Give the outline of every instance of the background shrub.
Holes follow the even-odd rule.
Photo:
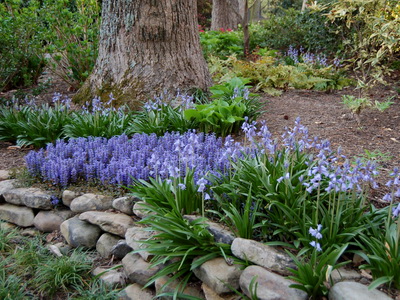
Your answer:
[[[38,13],[40,5],[38,1],[30,1],[26,3],[20,0],[5,0],[0,3],[0,92],[16,88],[23,88],[35,84],[40,76],[45,65],[43,46],[43,42],[40,36],[43,31],[42,22]]]
[[[46,25],[46,30],[43,38],[47,41],[46,50],[51,56],[49,62],[53,72],[72,87],[78,89],[90,74],[97,57],[99,36],[100,17],[101,7],[98,0],[78,0],[74,1],[64,0],[44,0],[41,10],[41,17]]]
[[[302,12],[292,8],[280,10],[278,13],[269,13],[265,16],[265,20],[250,26],[251,34],[251,47],[253,48],[257,46],[286,51],[291,45],[297,48],[302,47],[308,50],[329,53],[336,53],[342,47],[341,43],[341,39],[336,32],[336,24],[328,22],[328,18],[324,15],[325,11],[307,11]]]

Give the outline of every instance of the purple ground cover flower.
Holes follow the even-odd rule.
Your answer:
[[[73,139],[67,142],[60,140],[53,144],[49,144],[46,149],[30,152],[26,157],[27,169],[33,176],[37,176],[42,179],[64,187],[70,184],[81,180],[98,183],[116,185],[129,185],[133,184],[133,178],[146,180],[150,177],[160,177],[165,178],[170,177],[185,176],[187,169],[195,169],[194,177],[196,181],[208,174],[225,173],[230,167],[231,159],[242,155],[243,148],[238,144],[228,143],[226,146],[221,138],[217,138],[213,135],[197,134],[193,132],[188,132],[184,134],[168,133],[161,137],[154,135],[136,134],[130,139],[124,135],[113,137],[109,139],[92,137]]]

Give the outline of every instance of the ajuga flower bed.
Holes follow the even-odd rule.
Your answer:
[[[132,184],[134,179],[146,179],[159,176],[162,178],[184,176],[188,169],[194,169],[194,179],[197,180],[208,173],[217,174],[224,173],[230,166],[230,161],[242,153],[242,147],[230,138],[223,140],[212,134],[208,135],[202,133],[196,134],[193,130],[184,134],[174,133],[167,133],[160,138],[155,135],[135,134],[131,139],[124,135],[116,136],[110,139],[94,137],[73,139],[67,141],[59,140],[54,144],[50,144],[44,149],[30,152],[26,157],[27,168],[30,174],[42,180],[64,187],[72,183],[84,181],[108,185],[122,185],[127,186]]]

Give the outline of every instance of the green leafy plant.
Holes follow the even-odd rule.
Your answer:
[[[376,100],[375,99],[374,107],[381,112],[383,112],[389,108],[395,102],[391,101],[394,97],[394,96],[391,97],[389,97],[386,101],[380,102]]]
[[[184,133],[190,129],[194,129],[198,126],[197,122],[188,120],[184,118],[183,113],[186,105],[190,105],[192,99],[188,98],[189,104],[180,104],[175,107],[172,106],[171,101],[164,102],[157,100],[146,103],[143,110],[135,114],[134,117],[130,123],[129,132],[134,133],[144,133],[149,134],[154,133],[159,136],[163,135],[167,132],[177,132]]]
[[[366,95],[368,90],[378,83],[385,83],[384,78],[389,72],[388,63],[390,64],[390,55],[399,49],[400,45],[400,35],[398,29],[398,20],[391,15],[395,5],[395,1],[365,0],[356,1],[346,0],[331,2],[327,16],[333,22],[340,21],[342,25],[340,28],[342,32],[347,32],[346,37],[343,43],[350,56],[349,61],[354,69],[360,98]]]
[[[62,130],[65,125],[70,121],[68,106],[57,102],[53,107],[48,104],[44,104],[40,106],[33,105],[29,103],[24,105],[15,103],[15,104],[10,106],[6,105],[0,107],[0,140],[15,142],[19,146],[27,146],[32,145],[36,147],[40,147],[64,137]]]
[[[284,50],[288,49],[290,45],[297,47],[302,47],[308,50],[319,51],[327,53],[335,53],[342,48],[340,34],[336,29],[337,23],[329,23],[325,14],[328,9],[314,10],[308,10],[302,11],[299,9],[290,8],[286,9],[279,8],[279,10],[268,11],[264,14],[264,18],[261,22],[250,24],[251,39],[250,42],[251,48],[258,46],[264,48]]]
[[[390,160],[392,157],[390,154],[390,152],[382,152],[379,150],[375,150],[371,151],[367,149],[364,149],[364,154],[356,157],[356,159],[360,159],[362,162],[373,161],[379,164]]]
[[[18,231],[15,229],[6,229],[1,226],[0,229],[0,253],[6,253],[12,249],[13,240],[17,238],[18,236]]]
[[[130,190],[133,195],[141,199],[150,205],[157,206],[167,209],[173,210],[179,213],[185,214],[200,213],[204,211],[204,201],[202,193],[198,192],[199,186],[194,181],[194,174],[193,170],[187,170],[187,171],[184,177],[172,177],[168,179],[162,179],[156,175],[158,178],[149,178],[149,182],[140,179],[136,184],[130,187]]]
[[[46,50],[52,57],[48,60],[53,72],[72,87],[78,89],[89,75],[97,58],[100,20],[100,12],[101,8],[100,3],[96,0],[77,0],[72,3],[67,0],[44,0],[40,15],[45,21],[48,29],[44,34],[44,39],[47,41]]]
[[[235,57],[231,57],[225,61],[219,61],[214,58],[210,67],[210,71],[215,79],[219,81],[228,81],[235,77],[242,77],[248,79],[252,84],[256,86],[256,90],[261,90],[272,95],[279,95],[283,92],[277,89],[283,89],[285,90],[290,88],[323,90],[327,91],[334,90],[339,90],[351,84],[351,80],[345,77],[343,71],[333,66],[319,67],[303,63],[299,63],[295,65],[287,65],[279,63],[276,57],[272,56],[266,55],[253,62],[239,60]]]
[[[88,283],[89,287],[85,285],[84,286],[80,285],[74,285],[74,293],[70,299],[79,300],[99,300],[97,299],[106,300],[113,300],[118,298],[119,290],[112,287],[112,286],[108,285],[101,280],[96,279]]]
[[[342,98],[343,104],[352,112],[356,119],[359,125],[361,124],[361,120],[360,115],[362,111],[368,108],[373,108],[378,110],[382,112],[389,108],[393,103],[390,99],[384,102],[375,101],[375,103],[373,103],[370,99],[365,97],[361,98],[358,98],[354,96],[350,95],[343,95]]]
[[[36,269],[34,281],[39,293],[50,296],[54,295],[57,291],[62,290],[66,291],[70,288],[77,285],[84,285],[89,275],[91,268],[91,262],[86,254],[81,249],[77,249],[72,252],[70,256],[54,257],[43,263]]]
[[[253,211],[254,217],[258,214],[263,214],[264,218],[258,218],[255,227],[259,227],[260,231],[253,231],[253,238],[255,238],[254,234],[259,234],[261,238],[266,238],[285,241],[296,239],[295,233],[301,231],[307,233],[307,222],[311,222],[311,202],[306,202],[305,196],[302,185],[299,179],[306,171],[310,162],[310,158],[307,154],[293,153],[283,151],[276,153],[272,158],[265,154],[260,154],[253,157],[250,156],[233,163],[233,170],[232,175],[222,178],[221,182],[212,187],[213,192],[220,197],[228,197],[231,206],[230,211],[235,207],[237,211],[242,211],[242,205],[249,205],[248,202],[260,203],[254,206],[261,209]],[[288,172],[291,167],[291,176],[283,180]],[[247,198],[251,196],[251,200]],[[304,210],[308,212],[304,214]]]
[[[153,238],[144,242],[148,246],[144,249],[155,257],[151,260],[152,266],[165,265],[157,274],[150,279],[146,286],[150,285],[158,278],[168,275],[170,278],[165,285],[167,285],[179,278],[180,282],[175,291],[175,297],[182,292],[189,281],[193,270],[205,262],[216,257],[230,255],[230,245],[224,244],[216,243],[213,236],[207,229],[206,219],[201,217],[191,221],[183,217],[181,213],[174,210],[166,209],[159,206],[147,205],[146,203],[145,208],[150,214],[139,223],[148,226],[148,230],[158,232]]]
[[[370,285],[370,289],[376,288],[382,284],[387,284],[391,287],[398,289],[400,288],[400,249],[399,245],[400,237],[400,223],[397,219],[397,223],[393,220],[386,223],[384,229],[377,228],[370,234],[361,234],[359,240],[358,246],[363,250],[355,252],[360,255],[366,262],[359,268],[370,270],[374,280]]]
[[[210,55],[217,56],[222,59],[225,59],[229,56],[234,54],[239,55],[243,55],[243,33],[240,31],[235,31],[222,30],[218,31],[206,31],[200,32],[200,41],[203,51],[206,60]]]
[[[45,65],[44,52],[40,33],[45,29],[38,13],[40,5],[40,1],[30,1],[26,2],[22,1],[7,0],[0,3],[0,40],[2,41],[0,45],[0,91],[26,87],[35,84],[40,76]]]
[[[194,120],[199,123],[199,130],[206,133],[214,132],[218,135],[225,136],[238,131],[243,120],[244,120],[246,107],[240,100],[233,100],[231,104],[221,99],[219,99],[207,104],[196,105],[194,109],[188,109],[184,111],[184,115],[187,120]]]
[[[369,287],[371,289],[375,288],[382,284],[386,284],[397,289],[400,288],[400,230],[400,203],[394,203],[395,198],[400,196],[400,182],[399,169],[397,168],[389,175],[392,177],[385,185],[391,187],[391,191],[385,195],[382,199],[390,202],[389,206],[380,210],[387,216],[383,226],[369,226],[369,230],[360,235],[358,241],[358,245],[362,251],[354,251],[365,259],[366,263],[359,267],[362,269],[370,269],[374,280]]]
[[[298,283],[290,285],[290,287],[305,291],[309,297],[309,299],[319,299],[323,296],[327,296],[329,290],[328,286],[332,286],[333,284],[330,277],[332,271],[344,265],[349,262],[336,263],[344,252],[348,245],[346,244],[339,248],[331,247],[323,251],[313,250],[311,255],[308,259],[306,256],[299,258],[300,255],[296,256],[288,252],[296,264],[297,269],[288,268],[294,275],[287,277],[297,282]]]
[[[110,138],[113,136],[120,135],[127,132],[133,115],[130,111],[125,112],[122,109],[117,111],[114,110],[98,111],[92,113],[79,111],[72,112],[70,121],[64,126],[62,131],[65,137],[69,138],[88,137],[90,136]]]
[[[233,232],[239,237],[247,239],[252,239],[255,231],[257,227],[257,218],[263,216],[258,212],[261,201],[259,198],[257,202],[253,202],[253,199],[251,195],[251,184],[250,189],[248,193],[247,199],[242,208],[237,208],[234,204],[224,200],[221,196],[215,195],[215,200],[217,200],[217,205],[221,207],[222,212],[211,210],[211,212],[217,214],[220,219],[220,221],[226,223],[232,232]]]
[[[13,274],[7,274],[6,270],[10,267],[9,265],[11,264],[10,259],[6,258],[1,260],[0,265],[0,299],[7,300],[20,300],[27,299],[28,295],[26,292],[26,283],[24,283],[23,279]]]
[[[216,84],[210,87],[211,97],[215,99],[221,99],[225,101],[231,105],[237,102],[243,103],[245,106],[244,116],[246,116],[250,122],[256,120],[259,115],[263,112],[262,109],[263,105],[260,101],[258,95],[250,92],[251,85],[247,85],[250,81],[249,79],[237,77],[233,78],[220,84]]]
[[[49,143],[55,142],[56,140],[64,137],[63,132],[64,126],[70,122],[69,110],[63,105],[56,104],[56,106],[52,107],[45,103],[42,107],[30,109],[26,115],[26,120],[20,120],[17,124],[20,133],[17,137],[17,146],[27,146],[32,145],[35,147],[41,147]]]

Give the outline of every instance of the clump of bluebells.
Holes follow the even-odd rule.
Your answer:
[[[223,140],[212,135],[200,134],[191,131],[184,134],[174,133],[167,133],[159,138],[154,134],[135,134],[130,140],[126,135],[116,136],[109,139],[92,137],[73,139],[69,141],[58,140],[55,144],[50,144],[44,149],[31,152],[25,157],[29,173],[43,180],[63,187],[80,181],[84,181],[109,185],[122,185],[127,186],[132,184],[134,179],[142,179],[146,180],[150,177],[158,177],[163,178],[185,176],[187,170],[194,170],[194,180],[196,181],[207,174],[213,174],[219,176],[229,170],[231,160],[242,155],[243,147],[229,138]]]
[[[366,226],[369,215],[364,212],[368,209],[366,199],[368,189],[377,186],[374,179],[377,174],[376,166],[371,162],[363,163],[359,161],[354,164],[350,163],[341,153],[339,148],[337,152],[331,150],[329,141],[321,141],[309,136],[307,128],[300,124],[301,120],[297,119],[294,127],[285,131],[280,142],[272,137],[266,124],[262,122],[259,128],[256,122],[244,123],[242,128],[246,135],[246,139],[250,144],[250,149],[246,152],[251,154],[232,164],[234,170],[229,175],[222,178],[222,182],[213,187],[213,192],[219,196],[227,198],[227,202],[233,203],[237,210],[246,201],[248,193],[251,187],[253,201],[263,198],[259,213],[263,214],[264,218],[258,219],[261,223],[255,237],[268,240],[279,240],[292,243],[300,241],[305,248],[310,246],[307,238],[309,227],[313,224],[321,224],[326,232],[323,236],[323,243],[330,246],[336,243],[341,245],[350,241]]]
[[[290,46],[287,52],[284,53],[285,56],[284,59],[287,65],[296,65],[300,63],[305,63],[303,64],[311,65],[317,67],[328,67],[329,65],[326,55],[322,54],[315,54],[305,50],[302,46],[298,49],[292,46]],[[335,58],[332,63],[337,68],[341,66],[341,62],[339,58]]]

